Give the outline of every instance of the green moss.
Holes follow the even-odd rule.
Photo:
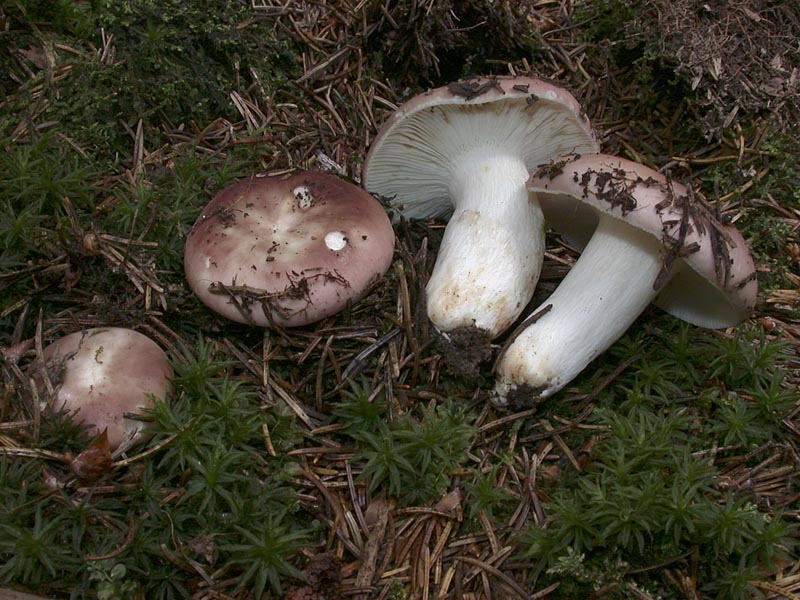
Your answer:
[[[627,359],[635,361],[599,396],[591,421],[605,430],[602,441],[593,448],[584,472],[567,471],[550,494],[543,511],[552,518],[547,527],[529,526],[523,540],[527,558],[551,580],[561,583],[557,597],[583,597],[603,585],[646,584],[648,578],[637,576],[637,569],[667,561],[677,562],[696,552],[700,579],[704,590],[724,598],[745,598],[749,588],[730,574],[743,571],[756,575],[768,572],[776,556],[785,556],[794,546],[794,526],[779,514],[763,512],[745,495],[733,496],[723,483],[722,468],[706,460],[711,448],[720,457],[755,451],[783,435],[782,419],[799,398],[784,370],[792,352],[783,342],[767,339],[759,329],[743,326],[730,337],[696,328],[666,316],[634,328],[607,353],[614,366]],[[574,433],[566,441],[573,449],[587,442],[583,436]]]
[[[295,67],[289,49],[278,40],[274,29],[265,24],[252,20],[252,15],[242,3],[229,0],[211,5],[198,1],[171,0],[167,2],[144,0],[123,3],[99,0],[95,8],[97,23],[116,38],[117,62],[124,66],[126,75],[120,88],[127,87],[127,96],[134,113],[158,110],[169,121],[176,124],[188,119],[203,123],[211,116],[233,115],[228,93],[257,82],[267,94],[271,92],[275,82],[285,81]]]
[[[772,558],[763,554],[766,545],[774,541],[784,551],[794,545],[791,535],[792,525],[777,515],[765,515],[744,497],[737,497],[719,490],[719,469],[707,465],[695,452],[699,447],[687,434],[687,418],[675,411],[660,416],[645,410],[634,409],[626,413],[600,411],[596,423],[606,425],[612,434],[593,452],[594,459],[585,473],[568,486],[563,486],[543,508],[554,518],[547,528],[529,527],[524,541],[528,546],[527,555],[563,585],[560,597],[571,597],[575,586],[592,589],[590,585],[606,585],[632,575],[639,567],[677,559],[697,548],[702,583],[711,587],[723,584],[722,578],[743,567],[754,572],[768,571]],[[624,566],[622,572],[603,570],[609,562]],[[577,555],[586,559],[576,562],[567,560]],[[736,431],[752,440],[754,434]]]
[[[450,402],[439,405],[430,405],[423,409],[419,417],[407,413],[388,422],[380,421],[372,429],[357,429],[353,426],[362,423],[365,418],[373,419],[372,411],[366,411],[363,404],[351,398],[346,405],[348,410],[340,410],[345,430],[358,442],[360,447],[355,459],[365,461],[361,477],[368,482],[370,490],[383,489],[406,505],[421,505],[440,499],[447,490],[457,468],[467,460],[467,451],[471,444],[475,431],[471,423],[472,417],[467,411]]]
[[[61,34],[68,34],[80,37],[86,37],[90,35],[93,24],[91,11],[92,3],[84,0],[18,0],[13,7],[19,11],[19,15],[11,15],[21,17],[20,20],[34,24],[49,27]]]
[[[758,275],[761,297],[768,297],[772,291],[779,289],[791,289],[794,285],[788,277],[793,268],[789,255],[791,243],[798,243],[795,217],[789,216],[800,211],[800,193],[796,184],[800,175],[797,157],[800,153],[800,138],[784,133],[774,132],[766,135],[760,149],[766,154],[743,170],[732,162],[727,162],[708,170],[703,177],[703,189],[713,190],[721,196],[730,194],[742,206],[741,215],[735,225],[743,234],[759,269]],[[752,182],[752,186],[744,187],[747,182]]]
[[[592,42],[616,40],[623,40],[626,34],[625,24],[633,19],[640,4],[640,0],[602,0],[594,2],[580,3],[576,6],[574,18],[576,22],[582,22],[586,24],[582,29],[582,38],[586,41]]]
[[[210,5],[199,0],[113,2],[109,0],[97,0],[91,3],[53,3],[28,2],[20,18],[32,15],[57,20],[37,26],[23,20],[21,27],[31,27],[30,33],[17,33],[19,44],[37,47],[58,41],[77,49],[78,53],[54,53],[62,65],[70,65],[64,77],[52,78],[46,73],[40,78],[49,104],[41,118],[49,119],[80,145],[109,160],[132,144],[129,134],[140,120],[172,130],[182,124],[196,124],[201,128],[220,116],[234,121],[239,117],[229,95],[235,91],[265,99],[279,86],[300,75],[293,50],[268,24],[253,20],[247,5],[231,0]],[[23,94],[16,103],[18,121],[34,101],[34,97]],[[102,30],[114,57],[102,57],[94,48],[103,48]],[[8,68],[17,68],[12,60]],[[161,140],[149,140],[159,146]]]

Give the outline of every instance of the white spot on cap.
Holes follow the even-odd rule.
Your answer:
[[[301,210],[306,210],[313,205],[314,199],[310,189],[306,186],[298,186],[292,190],[292,192],[298,201],[298,205]]]
[[[325,236],[325,243],[327,248],[332,251],[340,251],[346,246],[348,241],[344,232],[340,231],[330,231]]]

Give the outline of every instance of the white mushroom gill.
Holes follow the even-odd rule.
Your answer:
[[[457,204],[457,199],[450,197],[448,191],[455,173],[461,173],[461,159],[479,150],[487,155],[503,154],[518,157],[527,167],[529,172],[559,155],[586,148],[588,135],[569,110],[541,98],[532,107],[518,98],[484,104],[463,104],[436,106],[406,116],[395,124],[390,135],[384,136],[378,148],[373,150],[365,176],[365,185],[369,191],[387,198],[407,218],[445,217]]]
[[[547,397],[557,392],[622,335],[658,294],[653,285],[662,269],[661,244],[653,235],[631,226],[618,219],[604,215],[583,253],[553,293],[537,311],[542,315],[518,335],[500,358],[497,368],[496,403],[505,404],[509,395],[520,389],[538,397]]]

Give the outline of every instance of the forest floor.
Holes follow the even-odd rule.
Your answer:
[[[255,0],[251,3],[137,0],[125,3],[17,0],[0,6],[0,492],[0,584],[51,598],[354,599],[799,598],[798,533],[800,498],[800,359],[800,135],[800,8],[789,2],[511,0]],[[473,74],[545,77],[576,95],[599,134],[603,151],[640,162],[685,183],[742,232],[756,260],[760,295],[752,317],[728,330],[703,330],[650,307],[618,342],[561,392],[541,402],[504,410],[488,402],[494,383],[492,361],[506,339],[500,337],[475,378],[452,375],[424,309],[424,291],[446,223],[398,221],[395,260],[382,282],[346,311],[310,326],[267,330],[226,322],[202,306],[185,285],[182,266],[183,242],[202,207],[225,185],[252,173],[318,168],[357,183],[369,145],[395,108],[417,93]],[[66,417],[41,409],[31,372],[47,342],[74,331],[100,326],[128,326],[153,338],[167,351],[176,373],[172,396],[151,415],[154,436],[147,446],[118,455],[90,482],[74,476],[69,463],[93,441]],[[531,307],[548,297],[578,255],[550,231],[543,274]]]

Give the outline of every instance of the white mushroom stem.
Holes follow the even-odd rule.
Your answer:
[[[529,173],[521,158],[498,154],[495,148],[485,148],[461,158],[451,174],[449,190],[455,209],[447,225],[434,269],[426,289],[428,315],[434,326],[445,332],[464,327],[476,327],[495,337],[512,323],[530,298],[540,273],[544,249],[544,222],[540,206],[534,195],[527,192],[525,183]]]
[[[543,315],[519,334],[500,359],[497,370],[496,401],[504,404],[508,395],[520,386],[527,386],[534,396],[545,397],[554,394],[570,381],[621,336],[658,294],[653,285],[662,268],[661,245],[658,239],[613,217],[601,216],[598,226],[580,257],[553,293],[538,310]]]

